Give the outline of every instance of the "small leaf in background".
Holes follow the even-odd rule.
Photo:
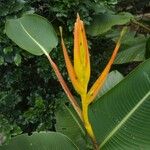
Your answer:
[[[21,128],[16,124],[11,122],[12,121],[9,121],[5,115],[0,114],[0,146],[8,141],[8,138],[10,141],[11,137],[11,136],[15,136],[21,134],[22,132]]]
[[[68,137],[60,133],[52,132],[42,132],[38,133],[36,132],[29,136],[27,134],[23,134],[13,138],[12,139],[8,144],[0,147],[0,150],[68,150],[78,150],[78,149],[72,142]]]
[[[6,136],[1,133],[0,134],[0,146],[5,142],[6,138]]]
[[[112,71],[108,74],[108,75],[106,80],[101,90],[100,89],[100,93],[97,95],[96,99],[100,98],[102,96],[110,90],[115,86],[122,80],[124,79],[124,77],[121,73],[116,70]]]
[[[90,26],[87,26],[87,33],[92,36],[97,36],[104,33],[108,31],[115,25],[122,25],[130,22],[130,20],[134,17],[130,14],[131,13],[123,12],[118,14],[104,13],[100,13],[100,14],[95,16]]]
[[[113,5],[117,4],[118,2],[118,0],[107,0],[107,3]]]
[[[1,55],[0,57],[0,65],[3,65],[4,63],[4,59]]]
[[[9,47],[5,47],[3,50],[4,54],[7,54],[13,51],[13,49],[10,45]]]
[[[14,61],[17,66],[19,66],[21,63],[22,57],[20,56],[22,55],[16,54],[14,58]]]
[[[117,41],[116,45],[112,54],[106,66],[99,77],[98,78],[92,86],[89,91],[87,95],[88,99],[88,103],[90,104],[96,97],[103,85],[106,79],[111,67],[112,66],[117,54],[120,47],[122,38],[126,32],[127,28],[125,26],[120,33],[120,35]]]
[[[44,52],[45,51],[48,53],[54,48],[57,46],[58,41],[57,36],[50,22],[48,22],[48,20],[38,15],[32,14],[27,14],[29,15],[24,15],[24,16],[18,19],[11,19],[6,22],[5,28],[7,36],[19,46],[32,54],[37,55],[42,55]]]
[[[19,0],[15,1],[15,2],[14,6],[10,8],[10,11],[13,12],[15,11],[16,12],[20,10],[24,7],[25,1],[23,0]]]

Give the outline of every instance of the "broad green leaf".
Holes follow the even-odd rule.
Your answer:
[[[98,142],[101,144],[100,147],[101,150],[140,150],[138,149],[149,150],[150,148],[150,59],[149,59],[143,63],[139,66],[123,80],[119,84],[113,88],[98,100],[90,106],[89,111],[90,119]]]
[[[116,85],[122,80],[124,79],[123,75],[119,72],[116,70],[112,71],[108,74],[108,75],[106,80],[102,88],[97,96],[96,100],[97,99],[99,98],[111,89]]]
[[[8,145],[0,146],[0,150],[67,150],[67,149],[71,150],[75,150],[79,149],[71,142],[71,140],[64,135],[60,133],[52,132],[43,132],[39,133],[34,133],[33,135],[29,136],[27,134],[23,134],[15,137],[13,138],[12,139]]]
[[[19,66],[21,63],[22,57],[20,56],[22,55],[16,54],[14,58],[14,61],[17,66]]]
[[[19,46],[32,54],[37,55],[42,55],[44,52],[45,51],[49,53],[51,50],[57,46],[58,40],[55,32],[50,22],[44,18],[38,15],[32,14],[27,14],[29,15],[24,15],[24,16],[18,19],[11,19],[6,22],[6,24],[5,28],[7,36]]]
[[[130,20],[134,17],[129,13],[127,13],[124,12],[119,14],[114,15],[116,14],[106,13],[100,13],[100,14],[95,16],[93,19],[92,24],[91,22],[90,26],[87,27],[87,33],[92,36],[97,36],[106,32],[111,29],[114,25],[122,25],[127,23],[131,21]]]
[[[81,122],[75,112],[71,106],[68,106],[63,103],[58,107],[58,108],[55,113],[56,117],[56,131],[59,132],[60,132],[68,136],[81,150],[83,149],[87,149],[87,145],[88,146],[86,142],[87,138],[85,140],[86,134],[82,124],[81,123]]]

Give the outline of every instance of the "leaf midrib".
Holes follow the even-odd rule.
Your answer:
[[[110,133],[101,144],[99,147],[100,149],[108,142],[111,137],[113,137],[113,136],[126,122],[134,113],[142,104],[148,97],[149,95],[150,97],[150,91],[148,91],[144,96],[137,104],[137,106],[136,104],[133,108],[122,120]]]
[[[21,22],[20,20],[19,23],[21,26],[23,30],[35,44],[42,50],[45,55],[48,55],[47,51],[45,49],[38,41],[34,39],[34,36],[33,38],[27,30],[26,30],[24,26]]]
[[[73,119],[74,120],[81,131],[84,136],[85,134],[85,132],[83,128],[78,120],[72,112],[68,107],[64,105],[66,109],[72,117]]]

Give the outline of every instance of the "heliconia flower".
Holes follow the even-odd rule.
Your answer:
[[[87,94],[87,99],[89,105],[94,99],[95,98],[102,87],[110,70],[113,63],[115,59],[119,49],[120,48],[121,40],[127,29],[128,28],[124,27],[121,33],[116,45],[112,55],[109,61],[103,71],[99,77],[95,82],[91,88],[90,89],[88,93]]]
[[[81,21],[79,15],[77,15],[77,18],[74,29],[74,68],[73,66],[68,55],[68,53],[65,46],[62,36],[62,30],[60,27],[61,35],[61,42],[63,50],[65,60],[68,73],[72,83],[76,91],[81,95],[87,92],[87,88],[90,77],[90,63],[88,47],[86,38],[85,31],[83,23],[83,21]]]
[[[88,47],[85,31],[83,21],[79,19],[81,18],[79,16],[77,13],[77,19],[75,23],[74,30],[74,67],[72,64],[68,55],[62,36],[62,28],[60,28],[61,38],[61,43],[65,60],[66,65],[69,76],[74,87],[76,91],[80,94],[82,103],[82,116],[84,125],[90,137],[95,141],[95,137],[90,123],[89,124],[88,115],[88,107],[86,98],[87,92],[88,83],[90,78],[90,61]]]
[[[89,120],[88,113],[88,107],[89,105],[94,99],[97,95],[99,91],[102,87],[104,83],[112,65],[119,49],[122,37],[125,32],[125,27],[123,30],[118,41],[111,57],[109,61],[104,70],[96,81],[90,89],[91,90],[87,91],[88,84],[90,77],[90,62],[88,46],[85,31],[83,22],[80,18],[78,14],[77,15],[77,19],[75,23],[74,30],[74,65],[72,65],[72,63],[70,59],[66,48],[64,42],[62,35],[62,29],[60,26],[61,39],[61,43],[65,60],[66,65],[69,76],[73,85],[75,89],[80,95],[81,97],[82,107],[81,114],[80,112],[80,108],[76,109],[76,106],[78,106],[71,97],[71,102],[73,102],[75,110],[76,110],[83,122],[88,134],[94,142],[92,143],[97,143],[96,142],[96,140],[92,127]],[[66,87],[63,85],[66,83],[62,82],[62,87]],[[65,90],[68,91],[65,93],[69,93],[69,89]],[[67,94],[69,95],[68,97],[71,95]]]
[[[74,67],[76,75],[79,81],[83,88],[84,88],[85,92],[87,92],[87,88],[90,77],[90,62],[88,46],[85,32],[83,21],[81,21],[79,16],[77,13],[77,18],[74,29]]]

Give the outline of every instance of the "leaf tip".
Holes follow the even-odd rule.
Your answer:
[[[80,17],[78,12],[77,15],[77,19],[80,20]]]
[[[59,28],[61,39],[62,37],[62,30],[63,30],[61,26],[59,26]]]

